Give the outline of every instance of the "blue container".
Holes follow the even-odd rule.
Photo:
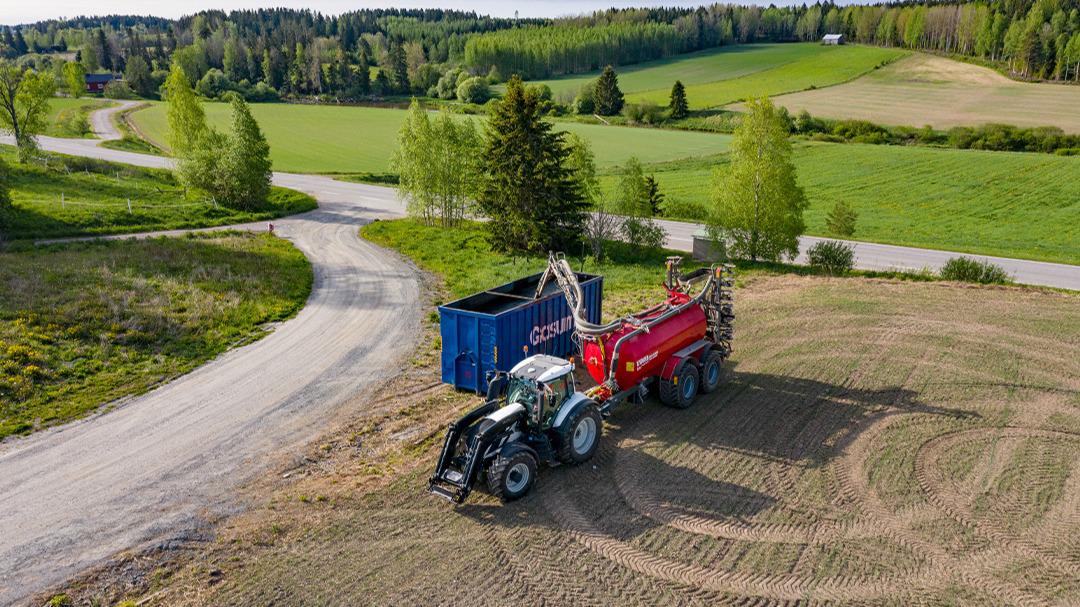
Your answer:
[[[534,298],[542,274],[536,274],[439,306],[442,344],[442,381],[456,387],[484,394],[487,388],[486,374],[494,370],[509,371],[513,366],[528,356],[541,353],[568,358],[576,352],[573,340],[574,322],[564,295],[553,280],[549,281],[540,297]],[[598,324],[601,318],[602,276],[578,273],[577,277],[582,287],[586,319]]]

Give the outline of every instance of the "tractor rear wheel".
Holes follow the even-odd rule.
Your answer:
[[[663,403],[671,408],[684,409],[689,408],[697,394],[699,386],[699,373],[697,367],[689,361],[681,364],[670,380],[660,380],[660,396]]]
[[[535,482],[538,466],[536,458],[527,450],[518,450],[507,456],[498,455],[486,472],[488,488],[492,495],[504,501],[511,501],[521,498],[529,492]]]
[[[723,373],[723,358],[719,352],[710,352],[706,357],[701,368],[700,389],[702,393],[710,393],[717,389],[720,385]]]
[[[580,407],[570,415],[564,424],[557,441],[557,457],[563,464],[578,464],[590,459],[597,449],[602,431],[602,418],[595,405],[590,403]]]

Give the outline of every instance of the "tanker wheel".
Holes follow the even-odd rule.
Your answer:
[[[715,391],[720,385],[723,373],[723,357],[717,352],[710,352],[706,357],[701,369],[701,375],[700,392],[706,394]]]
[[[506,457],[499,455],[489,467],[486,474],[489,493],[505,502],[519,499],[528,493],[534,484],[537,475],[538,463],[535,457],[526,450],[518,450]]]
[[[578,464],[588,460],[593,456],[598,446],[602,430],[602,418],[595,405],[590,403],[583,406],[569,416],[559,434],[557,443],[558,447],[556,455],[560,462],[567,464]]]
[[[697,394],[700,382],[698,369],[693,363],[685,362],[677,369],[671,380],[661,380],[660,387],[661,401],[667,406],[679,409],[689,408]]]

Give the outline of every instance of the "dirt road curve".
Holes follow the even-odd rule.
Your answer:
[[[232,351],[194,372],[102,415],[0,446],[0,605],[15,604],[115,552],[147,542],[164,540],[194,523],[203,511],[229,508],[231,488],[260,471],[268,455],[284,452],[319,435],[330,421],[365,405],[352,399],[375,381],[393,372],[396,362],[412,348],[419,322],[417,277],[411,267],[358,237],[358,226],[374,217],[401,215],[401,207],[391,190],[338,182],[322,177],[278,174],[274,182],[308,192],[319,200],[319,210],[275,222],[279,233],[296,244],[310,258],[316,274],[312,296],[303,311],[260,342]],[[165,159],[96,148],[93,141],[42,140],[45,149],[162,167]]]
[[[115,106],[105,109],[96,111],[90,114],[90,119],[92,130],[99,139],[104,140],[116,140],[122,138],[122,134],[113,123],[112,116],[118,113],[140,104],[138,101],[127,101],[117,101]]]

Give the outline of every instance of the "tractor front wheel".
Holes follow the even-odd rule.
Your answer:
[[[504,501],[512,501],[520,498],[527,494],[535,483],[538,467],[538,463],[535,457],[527,450],[517,450],[508,456],[498,455],[487,471],[487,482],[490,493]]]
[[[602,430],[602,418],[595,405],[588,403],[569,415],[557,440],[557,457],[563,464],[578,464],[589,460],[594,454],[598,446]]]

